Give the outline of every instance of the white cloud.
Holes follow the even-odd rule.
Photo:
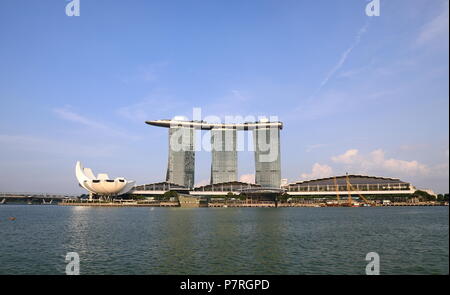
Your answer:
[[[310,152],[314,150],[322,148],[327,146],[327,144],[312,144],[314,145],[310,145],[306,148],[306,152]]]
[[[429,22],[422,27],[416,42],[419,45],[424,45],[432,41],[436,40],[443,43],[448,40],[449,28],[449,1],[443,1],[441,9],[439,14]]]
[[[360,77],[362,72],[366,69],[364,68],[358,68],[356,69],[352,69],[345,71],[340,72],[338,76],[340,78],[349,78]]]
[[[415,160],[409,161],[391,158],[386,158],[385,153],[382,149],[377,149],[366,155],[361,155],[357,149],[350,149],[343,154],[332,157],[332,161],[339,164],[343,164],[354,171],[354,173],[358,173],[363,172],[363,173],[386,172],[396,174],[413,176],[414,175],[427,175],[430,173],[430,169],[426,165],[422,164]]]
[[[349,149],[351,150],[347,150],[344,154],[337,156],[332,157],[332,160],[337,163],[349,164],[353,164],[357,159],[358,155],[358,150],[356,149]]]
[[[140,139],[141,137],[130,134],[129,132],[121,131],[115,128],[113,128],[111,124],[105,124],[88,118],[73,111],[68,107],[62,108],[56,108],[52,111],[60,118],[64,120],[80,124],[88,127],[97,131],[99,130],[104,131],[100,134],[103,136],[116,136],[134,140]]]
[[[333,170],[330,166],[323,164],[315,163],[312,168],[312,169],[311,173],[304,173],[299,176],[303,180],[308,180],[322,178],[329,177],[333,175]]]
[[[350,47],[345,50],[342,54],[341,57],[337,63],[328,73],[322,82],[319,88],[318,92],[324,87],[335,73],[343,66],[350,54],[353,50],[360,42],[362,37],[367,31],[369,23],[367,22],[358,32],[353,42]]]
[[[113,155],[118,151],[119,147],[115,145],[108,144],[102,145],[84,144],[80,144],[42,137],[26,135],[18,135],[0,134],[0,144],[4,149],[9,148],[18,151],[19,156],[21,151],[29,153],[44,153],[54,155],[64,155],[80,157],[108,157]]]
[[[243,174],[245,175],[241,175],[239,180],[240,182],[251,183],[255,183],[255,175],[253,174]]]
[[[289,116],[284,114],[283,118],[287,118],[293,120],[315,120],[328,117],[337,112],[342,112],[350,110],[352,108],[354,108],[357,102],[355,98],[349,93],[332,90],[322,93],[315,99],[308,99],[307,101],[303,102],[293,109]]]
[[[67,108],[56,108],[52,110],[60,117],[60,118],[87,126],[92,128],[101,129],[107,129],[107,126],[95,121],[89,119],[72,111]]]

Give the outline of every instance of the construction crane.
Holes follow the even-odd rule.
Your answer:
[[[351,185],[348,177],[348,173],[346,173],[346,187],[348,194],[348,206],[352,207],[351,206],[353,205],[353,198],[352,200],[350,189],[351,191]]]
[[[349,191],[356,191],[353,186],[350,182],[349,179],[348,174],[346,174],[346,178],[347,188],[349,199],[348,199],[350,207],[352,205],[351,192]],[[358,195],[366,204],[371,205],[374,203],[370,201],[369,200],[359,193],[357,193]]]
[[[334,176],[334,185],[336,190],[337,202],[339,206],[340,201],[339,188],[337,184],[336,176]]]

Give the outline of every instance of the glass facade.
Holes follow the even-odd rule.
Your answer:
[[[192,128],[171,126],[169,129],[169,153],[168,166],[166,180],[168,182],[181,185],[190,188],[194,187],[195,161],[195,153],[194,148],[195,130]]]
[[[253,130],[253,137],[255,152],[255,182],[263,187],[279,188],[281,183],[281,173],[280,150],[280,129],[275,127],[269,128],[262,128],[258,127]]]
[[[237,181],[237,152],[236,148],[237,144],[236,129],[211,129],[211,151],[212,155],[211,172],[211,179],[210,183],[213,184]]]

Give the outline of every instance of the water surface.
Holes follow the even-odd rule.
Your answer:
[[[77,252],[80,257],[80,274],[365,274],[365,257],[368,252],[377,252],[381,259],[381,274],[449,274],[449,207],[319,208],[106,208],[32,205],[0,205],[0,274],[65,274],[65,256],[67,252]],[[9,217],[16,217],[15,221],[8,220]]]

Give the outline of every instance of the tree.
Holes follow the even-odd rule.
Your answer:
[[[244,193],[240,193],[238,197],[241,201],[245,201],[247,198],[247,197]]]
[[[232,192],[228,192],[226,196],[225,195],[225,200],[226,202],[230,200],[230,199],[234,197],[234,194]]]
[[[170,200],[170,198],[178,198],[178,193],[174,191],[168,191],[166,192],[162,195],[162,199],[168,201],[166,200]]]
[[[289,194],[285,193],[282,194],[278,196],[278,200],[281,202],[287,202],[287,201],[289,198],[290,197]]]
[[[440,194],[437,196],[437,200],[441,202],[448,202],[449,200],[449,194],[447,193],[445,194]]]
[[[412,194],[413,199],[414,198],[418,198],[421,201],[429,201],[436,200],[436,197],[424,191],[418,190]]]

